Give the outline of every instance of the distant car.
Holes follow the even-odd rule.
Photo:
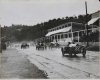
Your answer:
[[[58,48],[60,45],[56,42],[50,42],[49,47],[50,48]]]
[[[36,46],[36,50],[38,50],[43,49],[43,50],[47,48],[46,44],[42,43],[37,43]]]
[[[21,45],[21,49],[29,48],[29,44],[25,43],[22,43]]]
[[[85,46],[79,45],[75,45],[77,46],[71,46],[73,47],[66,46],[62,48],[61,49],[63,57],[65,54],[69,54],[71,56],[74,54],[76,57],[76,54],[80,54],[80,52],[83,56],[84,58],[86,54],[86,50]]]

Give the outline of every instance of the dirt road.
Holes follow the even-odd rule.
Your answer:
[[[72,57],[72,58],[68,56],[64,56],[64,58],[61,53],[61,49],[59,48],[50,49],[44,50],[36,50],[35,47],[31,46],[33,47],[30,46],[30,48],[24,49],[20,49],[20,47],[19,47],[16,49],[20,52],[18,53],[25,55],[28,60],[29,58],[29,60],[31,63],[36,65],[39,69],[43,70],[47,73],[49,78],[52,79],[59,79],[57,78],[62,79],[96,79],[100,78],[100,63],[99,65],[100,61],[100,56],[99,52],[97,52],[87,51],[86,57],[84,59],[82,55],[83,54],[79,54],[75,57]]]
[[[0,79],[6,79],[4,78],[11,79],[9,78],[20,79],[46,79],[47,78],[43,71],[39,70],[35,65],[30,63],[30,62],[26,57],[25,55],[19,54],[17,50],[13,48],[9,48],[5,51],[3,51],[3,52],[0,56],[0,61],[1,59],[0,64]]]

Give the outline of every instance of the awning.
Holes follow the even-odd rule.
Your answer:
[[[100,18],[98,17],[96,18],[91,19],[88,23],[88,25],[92,24],[98,20]]]
[[[68,27],[61,29],[54,31],[47,33],[46,36],[48,36],[59,33],[63,32],[67,32],[71,29],[71,25],[70,27]]]

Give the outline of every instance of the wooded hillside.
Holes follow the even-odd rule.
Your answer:
[[[43,37],[47,34],[47,30],[51,28],[55,27],[64,23],[71,22],[76,22],[85,24],[87,22],[85,21],[89,21],[91,18],[90,14],[89,16],[88,14],[88,19],[87,17],[88,20],[86,20],[86,16],[84,15],[80,15],[78,16],[67,17],[69,16],[66,17],[54,19],[48,21],[43,23],[37,24],[32,26],[24,25],[16,25],[12,24],[12,26],[5,26],[1,29],[2,33],[2,37],[6,37],[7,40],[14,41],[30,40],[33,40],[38,38]]]

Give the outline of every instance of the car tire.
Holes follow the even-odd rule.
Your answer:
[[[64,53],[63,48],[61,48],[62,56],[64,56]]]

